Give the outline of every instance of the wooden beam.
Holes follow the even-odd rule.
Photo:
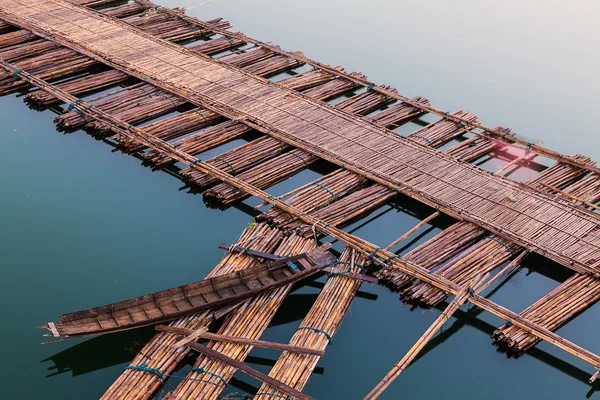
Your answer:
[[[295,353],[315,355],[321,357],[324,355],[324,351],[317,350],[274,342],[259,340],[254,340],[245,338],[222,335],[208,332],[205,331],[200,333],[194,338],[183,344],[186,345],[192,340],[199,338],[208,340],[221,341],[257,347],[291,352]],[[174,333],[189,338],[197,332],[191,329],[174,327],[165,325],[158,325],[154,328],[158,331]]]
[[[312,398],[295,389],[276,380],[262,373],[255,370],[243,363],[226,356],[219,352],[197,343],[193,342],[186,345],[194,350],[207,356],[215,359],[223,363],[239,370],[269,385],[294,398],[302,400],[313,400]]]

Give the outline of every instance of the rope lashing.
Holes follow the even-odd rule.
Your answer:
[[[233,193],[237,201],[238,198],[239,200],[239,196],[238,193],[240,191],[229,184],[225,182],[223,182],[223,185],[227,186]]]
[[[226,36],[223,36],[224,39],[233,47],[235,47],[234,43],[231,40],[231,39]]]
[[[509,327],[513,325],[513,321],[514,320],[510,319],[506,322],[507,327]]]
[[[316,186],[321,188],[325,190],[336,200],[338,199],[336,194],[330,189],[324,185],[320,183],[316,183],[312,186]]]
[[[475,294],[475,293],[474,289],[469,287],[467,290],[467,292],[472,298]]]
[[[285,400],[293,400],[291,399],[293,398],[288,395],[282,395],[274,393],[261,392],[257,392],[254,397],[259,397],[257,396],[263,395],[273,397],[281,398]],[[250,396],[246,397],[249,398],[250,398]]]
[[[321,329],[308,326],[301,326],[296,330],[309,330],[318,333],[323,334],[328,340],[329,344],[332,344],[332,336],[328,333],[325,331]]]
[[[375,85],[371,84],[367,87],[367,91],[370,92],[373,90],[374,86]]]
[[[383,250],[379,247],[377,247],[370,255],[369,253],[368,259],[369,261],[373,261],[374,258],[379,250]]]
[[[333,265],[346,265],[351,266],[352,264],[351,262],[345,261],[338,261]],[[354,266],[358,267],[364,272],[366,272],[366,269],[362,264],[354,262]]]
[[[77,109],[74,109],[75,112],[83,118],[84,124],[87,124],[87,120],[85,114],[82,110],[75,108]]]
[[[196,159],[194,159],[196,160],[192,162],[191,161],[190,166],[193,166],[201,162],[202,162],[202,160],[198,158]]]
[[[25,30],[22,30],[20,31],[24,37],[27,43],[28,41],[29,43],[29,37],[26,32]]]
[[[67,112],[71,112],[74,108],[76,106],[80,104],[82,100],[80,99],[79,99],[74,102],[69,104],[68,109],[67,107]]]
[[[174,107],[178,107],[177,103],[170,97],[166,95],[163,94],[162,96],[167,99],[172,103]]]
[[[200,367],[196,367],[191,369],[190,372],[194,372],[200,374],[206,374],[211,375],[221,380],[225,387],[227,387],[227,383],[223,376],[220,375],[216,373],[212,372]]]
[[[195,113],[199,115],[200,116],[201,116],[203,123],[207,123],[209,122],[206,117],[203,113],[202,111],[198,111]]]
[[[236,171],[234,167],[226,160],[220,157],[216,157],[215,160],[217,160],[221,161],[227,165],[231,170],[231,174],[234,175],[236,174]]]
[[[430,146],[433,146],[433,142],[429,139],[421,135],[415,134],[414,134],[409,137],[414,138],[419,138],[424,140],[427,141]]]
[[[345,169],[345,163],[342,163],[341,168],[344,169]]]
[[[304,163],[305,167],[308,167],[308,165],[305,159],[299,155],[293,152],[289,152],[288,154],[292,155],[298,158]]]
[[[325,233],[324,230],[329,226],[331,225],[328,223],[326,223],[323,227],[323,228],[319,230],[319,234],[323,234]]]
[[[151,98],[152,98],[152,96],[149,91],[141,87],[139,89],[145,93]]]
[[[489,239],[494,241],[503,246],[509,251],[511,255],[513,255],[513,251],[510,246],[496,238],[491,236],[484,236],[484,239]]]
[[[148,364],[142,364],[140,365],[132,365],[125,368],[125,370],[132,370],[150,373],[159,377],[162,382],[164,379],[164,375],[156,368],[151,368],[146,365]]]
[[[129,124],[127,128],[127,131],[130,131],[133,126],[132,124]]]
[[[22,68],[15,68],[12,75],[14,79],[18,78],[19,74],[24,71],[23,70]]]
[[[383,262],[388,265],[389,265],[391,261],[392,260],[396,258],[397,258],[402,261],[403,260],[401,256],[395,254],[391,256],[386,260]]]

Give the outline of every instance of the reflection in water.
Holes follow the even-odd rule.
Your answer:
[[[142,348],[152,336],[155,332],[153,327],[145,327],[136,329],[99,336],[77,344],[59,352],[48,358],[41,361],[44,362],[50,361],[54,363],[54,367],[49,367],[47,371],[52,371],[45,377],[50,377],[67,372],[71,371],[73,376],[81,375],[98,370],[130,361]]]

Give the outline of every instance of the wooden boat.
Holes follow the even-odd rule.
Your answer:
[[[258,266],[131,299],[93,308],[62,315],[59,322],[52,322],[40,327],[50,330],[51,334],[45,335],[63,339],[109,333],[172,320],[196,312],[223,307],[263,293],[298,281],[336,263],[337,259],[327,250],[330,246],[324,245],[308,253],[286,258],[280,258],[266,254],[238,248],[230,249],[234,251],[246,251],[253,256],[266,260]]]

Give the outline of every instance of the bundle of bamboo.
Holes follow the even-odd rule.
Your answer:
[[[585,175],[585,171],[563,163],[557,163],[542,172],[536,177],[528,182],[528,185],[542,191],[552,193],[552,189],[550,189],[545,185],[549,185],[559,189],[563,189],[573,184],[581,179]],[[572,157],[583,163],[590,165],[595,165],[596,163],[589,157],[577,154]]]
[[[461,161],[470,162],[475,160],[491,152],[496,149],[507,145],[514,136],[509,128],[499,127],[493,128],[497,131],[504,132],[501,139],[494,140],[481,136],[476,136],[461,142],[446,150],[447,153]]]
[[[349,113],[359,115],[364,115],[387,105],[394,101],[394,100],[387,97],[377,92],[368,90],[360,94],[351,97],[337,104],[336,107]],[[381,88],[397,93],[397,90],[386,85],[380,85]]]
[[[373,211],[397,196],[395,192],[379,185],[374,185],[350,194],[310,214],[314,217],[325,221],[332,226],[338,226],[349,222]],[[286,233],[293,232],[304,237],[315,236],[319,236],[323,233],[318,232],[311,226],[299,221],[295,221],[281,227]]]
[[[212,126],[204,130],[181,139],[174,142],[172,146],[194,156],[195,155],[240,137],[245,134],[249,133],[252,129],[247,126],[234,121],[228,121]],[[160,152],[151,151],[143,155],[145,159],[153,163],[157,166],[163,166],[174,161]],[[185,169],[180,172],[185,180],[192,179],[187,176],[192,176],[192,169]],[[197,123],[202,120],[198,117],[193,123]]]
[[[379,125],[386,127],[390,129],[394,129],[404,124],[425,114],[420,108],[401,102],[366,118]],[[429,106],[430,102],[425,98],[419,96],[415,96],[411,100],[419,105]]]
[[[57,84],[58,87],[73,95],[80,95],[101,89],[124,83],[129,79],[128,75],[116,70],[109,70],[83,76],[66,82]],[[42,90],[37,90],[26,95],[24,100],[31,103],[43,105],[50,105],[58,102],[57,98]]]
[[[346,247],[340,256],[338,266],[331,271],[330,276],[315,302],[290,341],[290,345],[300,346],[318,350],[325,350],[340,326],[361,284],[359,280],[351,279],[349,276],[360,272],[365,259],[357,256],[350,248]],[[269,375],[281,382],[302,391],[321,357],[318,356],[294,353],[286,351],[282,353],[276,363],[272,368]],[[285,394],[264,383],[258,391],[255,400],[269,400],[279,397],[285,397]]]
[[[600,281],[594,277],[575,274],[520,313],[521,316],[546,329],[553,331],[565,324],[580,313],[600,300]],[[500,347],[516,357],[539,342],[539,338],[511,324],[504,324],[494,332],[492,336]]]
[[[464,250],[475,241],[482,237],[485,231],[478,227],[467,222],[458,222],[404,255],[402,259],[419,264],[430,271],[441,265]],[[381,283],[396,291],[400,291],[411,282],[413,278],[396,269],[385,268],[374,274],[379,278]]]
[[[208,55],[212,55],[241,46],[246,43],[242,41],[237,39],[230,39],[223,37],[218,38],[197,43],[193,43],[187,47],[191,50]]]
[[[116,94],[109,93],[102,95],[90,100],[98,108],[116,115],[132,124],[153,118],[172,111],[186,102],[183,99],[166,93],[151,85],[145,84],[143,85],[135,85],[128,89],[115,91]],[[81,113],[66,109],[67,112],[55,118],[55,122],[60,129],[75,129],[83,126],[100,131],[105,131],[109,128],[103,123],[96,123],[92,121],[88,121]]]
[[[498,267],[509,259],[512,255],[521,250],[519,246],[504,243],[501,238],[491,235],[475,243],[458,256],[432,273],[434,273],[444,277],[459,285],[463,286],[479,275],[482,276]],[[420,282],[404,290],[401,294],[401,298],[406,302],[412,304],[419,304],[420,306],[428,308],[437,305],[446,299],[448,294],[426,283]]]
[[[304,94],[313,98],[325,101],[331,99],[351,90],[359,86],[353,82],[340,78],[336,78],[325,83],[315,88],[311,88],[305,91]],[[350,75],[363,78],[367,78],[363,74],[355,72],[351,72]]]
[[[236,175],[245,171],[259,164],[274,158],[290,150],[290,146],[270,137],[261,137],[261,138],[221,154],[205,161],[214,166],[223,170],[229,170],[232,175]],[[207,174],[201,174],[189,173],[187,171],[181,173],[186,176],[186,180],[200,189],[205,189],[215,184],[219,181]]]
[[[304,91],[311,88],[324,84],[334,79],[334,77],[328,73],[317,70],[310,70],[303,73],[297,74],[288,78],[280,80],[278,83],[288,88],[299,91]],[[341,68],[340,66],[335,68]]]
[[[242,68],[245,71],[259,76],[266,77],[272,76],[276,74],[296,68],[303,64],[284,56],[278,55],[257,62]]]
[[[274,52],[258,47],[254,47],[239,54],[233,53],[229,54],[222,58],[220,60],[230,65],[238,67],[244,67],[258,62],[269,58],[274,56]]]
[[[467,123],[461,125],[450,120],[441,119],[420,129],[406,136],[407,137],[433,147],[438,147],[448,142],[453,139],[462,135],[469,130]],[[470,123],[479,123],[478,119],[474,114],[460,110],[452,114]]]
[[[290,192],[279,197],[282,198],[287,198],[286,203],[308,213],[326,206],[337,200],[342,198],[367,184],[366,179],[348,171],[342,169],[338,169],[333,172]],[[256,217],[257,221],[265,221],[274,226],[283,226],[288,224],[294,220],[292,216],[277,208],[272,208]]]
[[[294,150],[287,153],[282,154],[266,162],[264,162],[238,175],[238,178],[251,183],[257,187],[267,188],[285,180],[308,167],[312,163],[318,160],[318,157],[310,153],[300,150]],[[227,184],[220,184],[204,192],[203,197],[206,203],[210,205],[219,205],[226,206],[249,197],[248,193],[241,192]]]

